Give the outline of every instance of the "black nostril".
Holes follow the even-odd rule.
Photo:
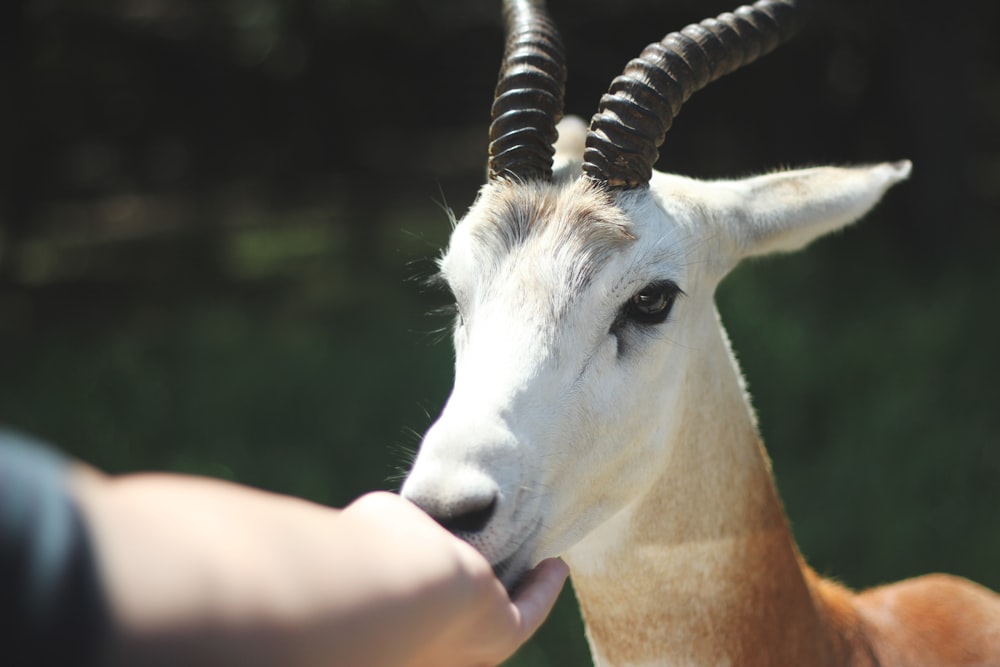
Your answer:
[[[455,533],[477,533],[483,530],[494,513],[496,506],[496,497],[492,496],[484,505],[478,500],[476,506],[457,507],[455,512],[447,515],[433,517],[440,525],[450,532]]]

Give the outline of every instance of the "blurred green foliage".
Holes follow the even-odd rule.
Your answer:
[[[38,434],[107,471],[165,469],[213,475],[339,505],[372,488],[393,488],[450,387],[451,361],[444,316],[428,315],[445,301],[423,284],[449,232],[446,205],[462,215],[483,177],[489,104],[501,47],[497,2],[311,1],[10,0],[0,15],[0,423]],[[915,16],[901,0],[872,3],[853,0],[820,5],[806,34],[757,65],[716,85],[689,102],[668,138],[660,167],[703,177],[730,176],[792,164],[914,158],[916,172],[863,224],[800,254],[742,266],[719,290],[720,308],[748,379],[783,496],[803,553],[820,571],[860,587],[932,570],[954,571],[1000,589],[1000,358],[999,271],[995,257],[1000,237],[1000,49],[992,33],[1000,6],[983,0]],[[550,1],[570,56],[568,110],[585,116],[626,60],[667,31],[731,7],[721,2]],[[543,631],[510,662],[521,667],[586,663],[588,659],[578,613],[568,593]]]

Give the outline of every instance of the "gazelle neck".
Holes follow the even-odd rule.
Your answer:
[[[658,479],[648,491],[571,549],[567,555],[595,659],[600,666],[649,665],[691,665],[824,664],[825,658],[804,653],[825,645],[820,639],[826,617],[792,539],[772,477],[769,459],[764,451],[725,337],[719,326],[712,326],[700,343],[702,367],[692,367],[681,420],[673,429],[666,459]]]

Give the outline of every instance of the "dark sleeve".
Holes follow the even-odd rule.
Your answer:
[[[98,665],[109,627],[107,607],[102,593],[95,561],[85,524],[67,489],[67,461],[56,452],[23,436],[0,429],[0,639],[0,663],[7,665]]]

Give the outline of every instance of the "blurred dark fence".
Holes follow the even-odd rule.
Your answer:
[[[421,285],[449,231],[445,207],[462,214],[483,178],[489,106],[501,49],[498,3],[454,0],[6,0],[0,17],[0,422],[39,434],[109,471],[162,468],[212,474],[339,504],[372,487],[390,488],[449,388],[451,353],[439,330],[448,322],[425,314],[444,300]],[[913,159],[915,173],[862,225],[796,256],[743,267],[721,290],[720,307],[747,373],[784,497],[804,553],[820,569],[859,587],[932,569],[950,570],[1000,588],[1000,353],[998,242],[1000,235],[1000,4],[982,0],[931,11],[906,1],[818,1],[813,21],[796,41],[691,99],[666,140],[659,168],[707,178],[741,175],[788,165]],[[717,0],[551,0],[569,52],[568,111],[586,117],[623,63],[668,31],[732,7]],[[586,653],[572,601],[564,601],[550,626],[513,661],[521,666],[582,662]]]

